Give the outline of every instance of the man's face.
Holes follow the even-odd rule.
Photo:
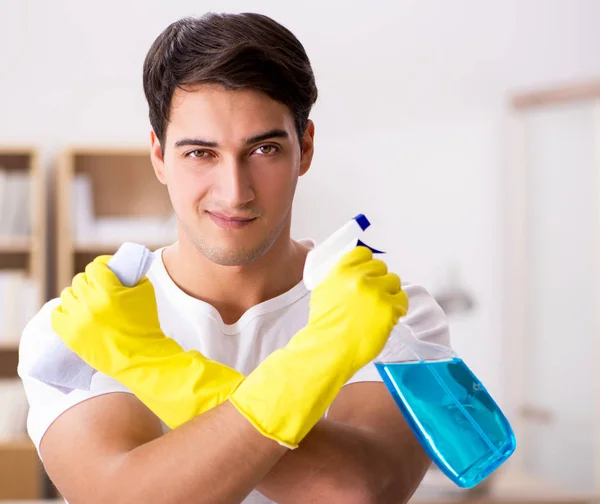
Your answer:
[[[216,85],[201,85],[187,91],[177,89],[173,96],[169,123],[167,127],[163,157],[157,137],[152,133],[152,159],[158,178],[167,185],[183,238],[188,240],[208,259],[221,265],[240,265],[249,264],[267,252],[276,241],[283,229],[289,230],[292,202],[298,177],[308,170],[312,157],[312,142],[314,127],[310,124],[303,139],[303,148],[301,152],[292,114],[286,106],[257,91],[247,90],[230,91]]]

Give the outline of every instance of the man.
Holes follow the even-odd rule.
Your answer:
[[[75,390],[66,394],[21,373],[31,406],[28,429],[51,478],[70,503],[346,503],[402,503],[409,499],[430,464],[372,364],[400,317],[399,329],[438,343],[448,344],[447,323],[440,308],[422,287],[405,286],[362,246],[346,255],[312,294],[302,284],[303,264],[313,243],[290,239],[291,207],[298,177],[310,168],[315,127],[308,117],[317,95],[313,72],[302,45],[288,30],[265,16],[254,14],[211,15],[174,22],[155,41],[144,64],[144,87],[150,110],[152,163],[159,180],[167,186],[178,221],[178,242],[158,251],[146,281],[131,289],[121,288],[101,257],[31,321],[22,337],[21,360],[52,331],[96,370],[90,390]]]

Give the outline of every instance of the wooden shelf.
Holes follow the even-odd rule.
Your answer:
[[[42,493],[42,467],[35,447],[31,441],[27,439],[21,440],[9,441],[0,441],[0,499],[27,499],[31,500],[40,498]]]
[[[46,212],[45,206],[46,196],[45,176],[40,167],[36,149],[29,147],[0,146],[0,166],[9,178],[17,174],[27,174],[29,209],[27,213],[29,233],[27,236],[0,236],[0,271],[13,271],[22,273],[16,283],[7,287],[15,290],[9,307],[0,307],[0,332],[6,333],[14,328],[6,326],[7,318],[2,314],[4,310],[8,310],[19,318],[14,329],[19,332],[27,319],[34,315],[34,311],[40,308],[46,300],[46,272],[45,268]],[[18,343],[0,343],[0,350],[5,351],[18,349]],[[0,201],[0,202],[12,204],[12,199]],[[37,299],[31,299],[35,289]],[[18,297],[22,294],[23,298]]]
[[[111,254],[117,251],[122,244],[121,242],[117,243],[78,243],[74,245],[73,252],[77,254]],[[159,249],[165,245],[164,243],[160,244],[156,243],[143,243],[148,249],[153,250]],[[136,241],[133,237],[132,241]]]
[[[0,254],[8,254],[21,253],[26,254],[30,253],[31,249],[31,237],[0,237]]]
[[[3,306],[2,310],[15,315],[15,319],[10,321],[0,313],[0,333],[5,338],[13,335],[13,322],[15,331],[19,331],[27,321],[42,305],[46,300],[46,193],[45,174],[40,167],[38,154],[35,148],[25,147],[0,146],[0,166],[11,177],[15,174],[27,174],[29,193],[28,224],[29,236],[0,236],[0,271],[20,272],[17,280],[8,280],[18,282],[6,287],[14,290],[14,296],[10,297],[10,306]],[[44,472],[34,445],[28,438],[11,441],[0,441],[0,499],[36,499],[42,497],[43,491]],[[15,379],[17,375],[19,341],[1,341],[0,346],[0,379]],[[10,197],[0,202],[13,203]],[[25,207],[21,209],[13,206],[13,210],[24,211]],[[37,299],[32,298],[35,291]],[[26,214],[14,214],[22,217]]]
[[[9,440],[0,440],[0,451],[27,451],[36,450],[35,446],[32,442],[28,437],[25,437],[21,439]]]
[[[98,255],[115,253],[123,242],[78,242],[74,219],[73,187],[77,175],[86,175],[92,200],[92,218],[88,211],[84,223],[90,219],[117,218],[123,217],[128,220],[143,218],[167,219],[173,213],[167,189],[157,180],[150,159],[149,148],[90,148],[78,147],[65,150],[60,157],[56,172],[57,202],[56,218],[57,240],[56,289],[57,293],[70,284],[74,275],[84,269],[85,265]],[[149,248],[154,250],[167,244],[141,242]],[[130,237],[131,241],[137,241],[134,235]]]
[[[36,148],[25,146],[0,146],[0,166],[10,173],[19,172],[28,172],[31,181],[30,188],[30,199],[31,203],[30,222],[31,236],[6,236],[0,237],[0,268],[15,268],[24,269],[28,274],[39,286],[40,298],[39,302],[40,308],[45,299],[46,274],[45,269],[46,211],[45,207],[46,193],[45,177],[39,165],[39,157]]]
[[[17,351],[19,348],[19,342],[0,342],[0,352],[3,351]]]

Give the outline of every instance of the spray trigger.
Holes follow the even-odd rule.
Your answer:
[[[365,247],[369,249],[375,254],[382,254],[386,252],[382,251],[381,251],[369,246],[363,242],[359,239],[357,241],[357,246],[361,246]]]

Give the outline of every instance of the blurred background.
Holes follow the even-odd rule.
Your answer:
[[[215,11],[266,13],[292,30],[305,46],[316,75],[320,95],[312,115],[316,125],[316,152],[311,171],[300,181],[294,210],[293,237],[321,240],[358,212],[366,213],[373,224],[364,241],[388,252],[387,261],[406,281],[425,285],[448,313],[455,348],[504,409],[517,433],[518,451],[479,497],[497,502],[591,502],[600,492],[600,377],[594,357],[600,356],[599,333],[600,141],[600,2],[596,0],[452,0],[343,1],[206,0],[134,1],[0,0],[0,377],[0,499],[34,499],[52,495],[25,431],[27,404],[16,375],[19,331],[46,299],[53,298],[94,255],[114,251],[123,240],[140,241],[154,248],[174,240],[174,222],[165,190],[155,181],[148,158],[149,124],[141,77],[142,62],[151,43],[169,23],[183,16]],[[414,501],[449,501],[474,497],[447,485],[431,471]]]

